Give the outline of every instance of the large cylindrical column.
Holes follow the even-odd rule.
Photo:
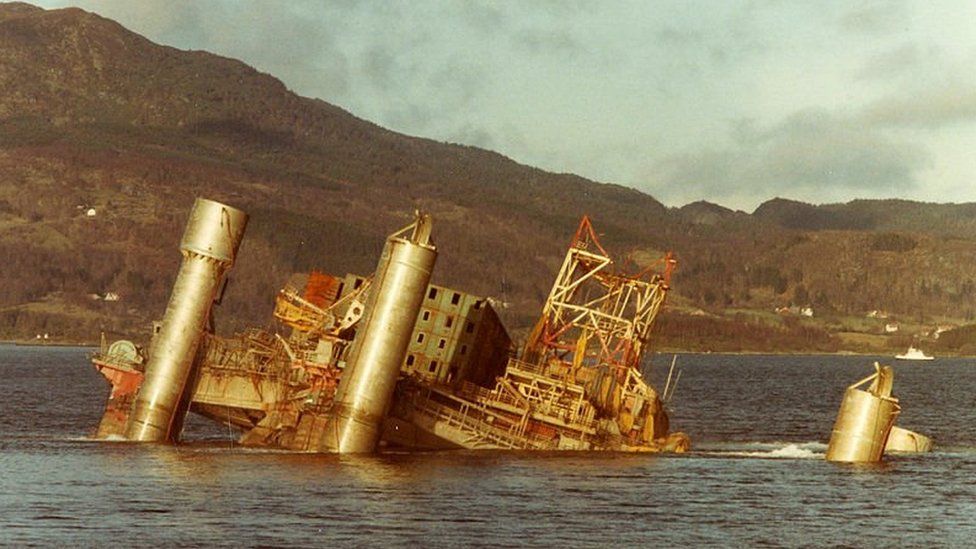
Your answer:
[[[183,260],[160,328],[151,347],[144,380],[136,399],[126,432],[128,440],[151,442],[166,441],[174,438],[171,427],[185,387],[201,337],[207,325],[212,305],[227,270],[232,266],[247,223],[247,213],[214,201],[198,198],[195,202],[181,242]]]
[[[388,239],[376,271],[364,309],[364,315],[336,394],[336,403],[330,415],[330,421],[322,442],[325,450],[342,453],[363,453],[375,451],[381,433],[382,423],[389,408],[397,380],[430,279],[437,253],[429,240],[430,216],[419,216],[415,224],[393,235]],[[412,229],[410,237],[400,236]]]
[[[826,454],[827,461],[854,462],[877,462],[881,459],[891,430],[900,411],[898,400],[891,396],[893,381],[893,370],[889,367],[875,363],[875,373],[847,388],[831,435]],[[858,387],[871,383],[867,391]]]
[[[888,436],[899,411],[898,403],[894,399],[880,397],[856,388],[848,388],[843,399],[826,453],[826,460],[831,461],[854,462],[878,462],[882,457]]]

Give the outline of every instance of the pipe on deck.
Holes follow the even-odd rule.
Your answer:
[[[213,302],[219,290],[225,274],[233,264],[249,218],[245,212],[211,200],[196,198],[180,246],[183,259],[159,332],[153,340],[143,382],[135,401],[133,411],[126,429],[126,438],[133,441],[157,442],[174,440],[175,436],[171,431],[199,344],[208,322]]]

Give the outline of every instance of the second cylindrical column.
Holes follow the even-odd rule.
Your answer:
[[[437,252],[429,240],[430,218],[421,214],[414,225],[389,237],[378,265],[365,307],[363,319],[337,391],[335,403],[323,441],[324,450],[341,453],[364,453],[374,451],[381,435],[382,423],[388,410],[403,361],[429,283]],[[412,229],[410,237],[401,235]]]

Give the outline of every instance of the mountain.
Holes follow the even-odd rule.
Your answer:
[[[224,200],[251,212],[253,219],[235,276],[236,284],[252,289],[246,297],[230,296],[229,309],[243,324],[267,315],[276,288],[293,270],[372,271],[385,235],[405,224],[416,207],[432,211],[442,240],[437,281],[487,295],[501,292],[524,313],[539,307],[535,301],[548,290],[545,278],[524,273],[551,273],[582,212],[601,212],[600,228],[611,242],[644,243],[656,239],[648,227],[667,210],[651,197],[618,185],[598,185],[574,175],[546,173],[484,150],[401,135],[362,120],[325,102],[295,96],[278,80],[231,59],[156,45],[107,19],[76,9],[46,11],[23,4],[4,4],[0,10],[0,128],[0,222],[9,228],[0,247],[15,256],[28,240],[35,252],[1,268],[5,277],[18,282],[0,294],[0,304],[11,306],[66,295],[119,293],[136,310],[163,304],[179,258],[176,248],[184,214],[197,194]],[[60,331],[70,322],[47,319]],[[261,304],[252,303],[254,295],[266,296]],[[93,207],[96,218],[81,215]]]
[[[740,211],[735,211],[720,205],[701,200],[688,204],[676,209],[675,213],[680,220],[691,224],[714,225],[724,222],[734,218],[743,218],[747,215]]]
[[[952,237],[976,238],[976,204],[926,204],[905,200],[894,199],[880,200],[857,200],[844,204],[829,204],[817,206],[780,198],[775,198],[760,205],[753,213],[753,217],[786,228],[806,230],[848,230],[926,232]]]
[[[652,197],[629,188],[536,169],[487,150],[404,135],[383,128],[323,101],[296,96],[281,81],[230,58],[158,45],[103,17],[77,9],[47,10],[17,3],[0,5],[0,183],[0,278],[0,337],[19,340],[45,331],[68,340],[92,340],[101,331],[124,335],[143,334],[150,319],[161,316],[180,259],[177,247],[187,211],[197,195],[224,201],[251,213],[252,219],[217,322],[222,332],[267,322],[276,290],[292,274],[314,268],[336,273],[373,271],[385,236],[407,223],[416,207],[431,212],[440,253],[433,281],[511,303],[502,315],[511,328],[526,328],[538,314],[580,216],[589,213],[605,244],[630,271],[671,249],[679,256],[671,308],[661,325],[664,344],[764,349],[772,338],[827,351],[840,345],[833,332],[867,329],[852,321],[832,320],[813,326],[760,318],[769,331],[738,328],[783,305],[813,305],[819,318],[863,317],[866,311],[881,309],[920,324],[973,317],[976,261],[976,205],[921,204],[903,201],[866,201],[817,206],[775,198],[748,214],[705,202],[669,209]],[[756,312],[746,320],[728,315]],[[100,299],[111,292],[119,301]]]
[[[760,205],[753,213],[753,217],[759,220],[770,222],[785,228],[806,230],[849,229],[872,229],[873,219],[857,216],[845,215],[832,209],[780,198],[775,198]]]

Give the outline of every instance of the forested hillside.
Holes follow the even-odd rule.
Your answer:
[[[252,219],[217,322],[223,332],[268,322],[274,292],[293,273],[315,268],[335,273],[372,271],[385,235],[406,224],[417,207],[431,212],[440,253],[434,281],[511,303],[502,316],[512,329],[525,328],[537,314],[580,215],[589,213],[605,244],[629,271],[672,249],[681,262],[674,278],[671,304],[662,323],[661,345],[671,348],[842,350],[855,343],[835,335],[842,332],[880,333],[883,325],[896,320],[920,332],[941,323],[963,324],[976,310],[976,205],[943,205],[893,201],[857,201],[847,204],[816,206],[775,199],[749,214],[702,202],[671,209],[637,190],[527,167],[490,151],[398,134],[360,119],[338,107],[291,93],[280,81],[229,58],[157,45],[109,20],[77,9],[47,11],[24,4],[0,4],[0,189],[0,278],[0,338],[25,339],[44,331],[63,341],[94,340],[100,331],[136,335],[162,313],[179,260],[177,245],[188,209],[196,195],[221,200],[250,212]],[[791,305],[813,308],[813,320],[788,309]],[[885,319],[854,322],[877,309]]]

